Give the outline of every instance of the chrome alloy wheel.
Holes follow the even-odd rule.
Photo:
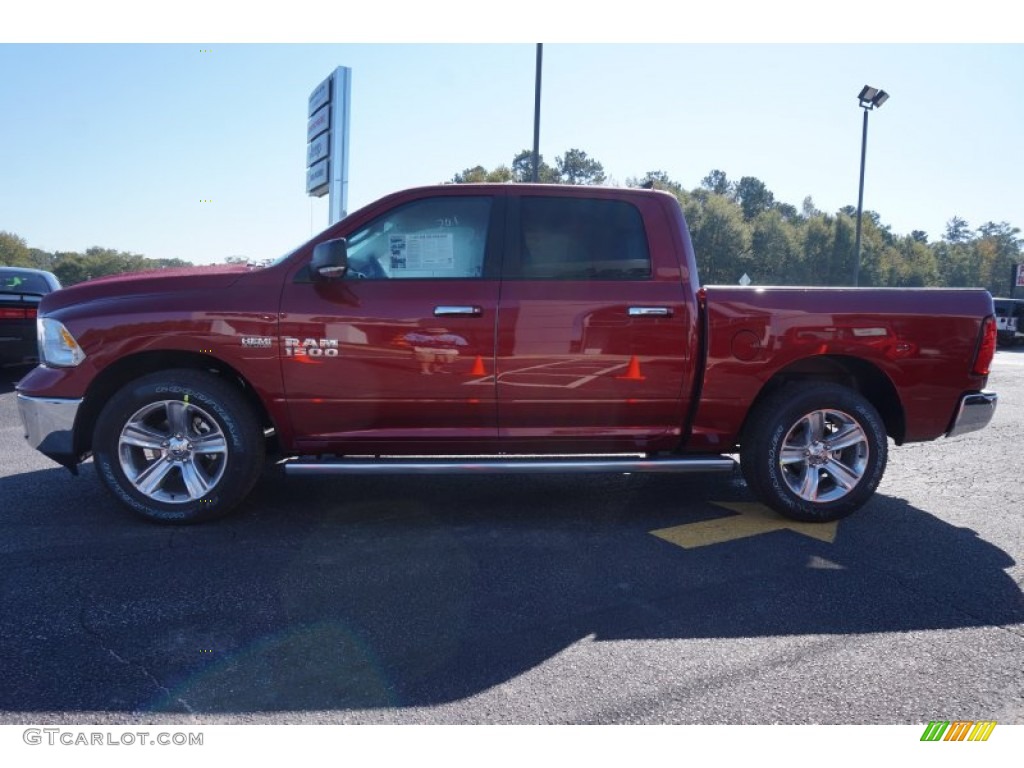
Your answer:
[[[860,482],[866,472],[869,458],[868,438],[862,426],[848,414],[837,410],[816,410],[800,418],[788,432],[783,441],[780,462],[783,477],[790,490],[802,499],[810,502],[827,503],[843,498]]]
[[[206,410],[186,401],[164,400],[151,403],[135,412],[122,429],[118,441],[118,452],[121,469],[138,492],[155,501],[176,504],[183,504],[201,499],[217,486],[227,467],[228,451],[227,440],[218,423]]]

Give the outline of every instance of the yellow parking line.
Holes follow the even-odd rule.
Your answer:
[[[784,518],[762,504],[746,502],[711,502],[715,505],[736,513],[730,516],[654,530],[650,534],[686,549],[691,549],[740,539],[781,530],[791,530],[827,543],[834,543],[839,522],[825,523],[801,523]]]

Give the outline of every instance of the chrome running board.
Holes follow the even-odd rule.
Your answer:
[[[729,472],[735,468],[736,462],[731,458],[715,455],[661,458],[559,457],[487,457],[405,458],[401,457],[309,460],[289,459],[282,464],[287,475],[365,474],[374,475],[405,474],[438,474],[455,473],[478,474],[577,473],[694,473]]]

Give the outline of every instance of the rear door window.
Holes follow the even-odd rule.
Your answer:
[[[618,200],[530,196],[520,198],[518,258],[510,259],[505,271],[506,278],[537,280],[644,280],[652,277],[651,258],[641,212],[630,203]]]

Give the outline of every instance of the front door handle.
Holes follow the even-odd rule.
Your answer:
[[[434,307],[434,316],[439,317],[478,317],[482,315],[483,311],[481,307],[477,306],[442,305]]]
[[[628,314],[631,317],[668,317],[672,316],[672,310],[668,307],[646,307],[629,307]]]

